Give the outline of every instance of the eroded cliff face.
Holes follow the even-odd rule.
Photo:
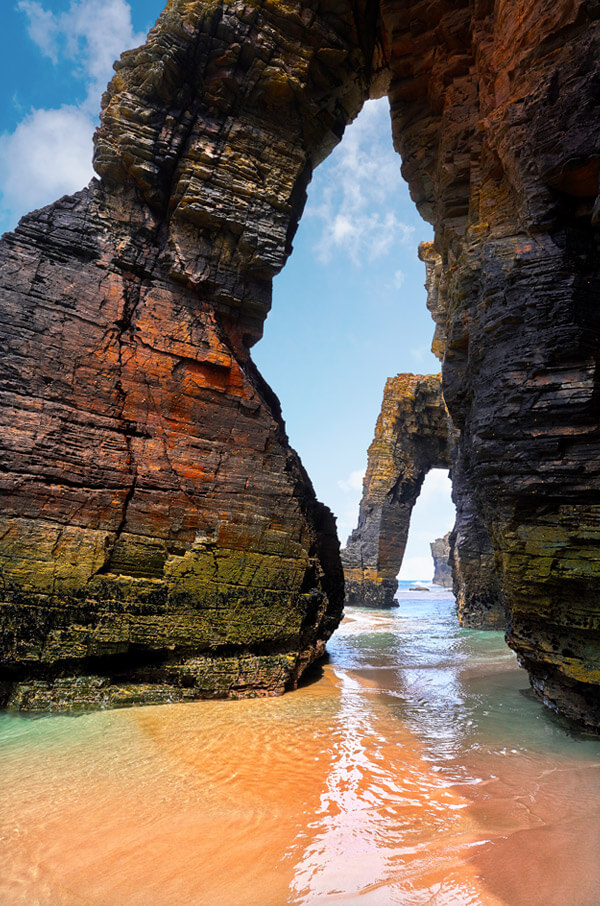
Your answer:
[[[465,628],[480,629],[504,629],[506,625],[506,607],[500,578],[501,568],[496,564],[494,551],[488,530],[485,524],[482,507],[474,480],[474,472],[469,461],[469,449],[461,441],[460,432],[455,430],[451,451],[452,497],[456,510],[455,524],[449,538],[449,555],[452,577],[451,585],[455,596],[459,621]],[[436,250],[433,243],[427,242],[419,245],[419,258],[425,263],[426,275],[427,305],[436,326],[431,350],[443,361],[447,346],[447,310],[443,291],[442,278],[444,271],[442,257]]]
[[[476,491],[478,512],[490,534],[508,611],[508,640],[529,672],[534,688],[549,706],[594,726],[600,725],[600,470],[598,374],[599,326],[598,185],[600,142],[598,47],[600,7],[594,2],[521,2],[405,3],[383,0],[381,7],[391,41],[391,99],[395,139],[413,195],[421,211],[435,223],[435,247],[440,259],[436,300],[447,338],[443,366],[444,396],[454,422],[460,430],[459,455]]]
[[[407,540],[411,513],[426,474],[432,468],[449,468],[450,461],[449,424],[448,414],[443,400],[439,375],[400,374],[386,382],[381,411],[376,424],[374,438],[370,446],[357,527],[349,537],[342,554],[347,604],[375,607],[396,607],[394,596],[398,586],[396,577],[402,563]]]
[[[600,727],[600,435],[598,428],[600,136],[598,55],[600,6],[593,0],[383,0],[375,2],[171,0],[145,48],[124,55],[106,99],[95,161],[102,182],[27,218],[1,246],[3,358],[2,534],[4,688],[16,703],[63,701],[54,679],[78,674],[106,690],[81,694],[101,701],[131,700],[138,692],[117,691],[124,677],[177,696],[283,689],[318,651],[340,615],[341,581],[332,521],[316,501],[302,468],[287,445],[276,402],[255,372],[248,353],[270,304],[270,279],[286,260],[312,168],[330,150],[371,89],[380,92],[388,80],[395,139],[416,205],[435,224],[435,313],[443,356],[444,397],[460,436],[456,453],[474,491],[477,517],[490,537],[508,612],[508,637],[544,702],[570,716]]]
[[[288,256],[312,169],[336,142],[365,99],[374,39],[373,23],[363,14],[359,35],[350,4],[198,2],[171,0],[144,48],[124,54],[103,101],[102,125],[96,137],[95,167],[102,181],[27,218],[0,244],[2,445],[2,524],[0,528],[2,696],[11,707],[31,708],[112,705],[223,695],[274,693],[294,686],[306,666],[321,653],[342,612],[343,580],[333,517],[315,498],[312,486],[286,437],[277,400],[255,370],[249,354],[271,302],[271,280]]]

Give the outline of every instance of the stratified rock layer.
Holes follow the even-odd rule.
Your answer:
[[[435,248],[440,257],[437,305],[445,310],[444,396],[455,425],[460,429],[459,454],[476,491],[478,511],[492,541],[508,612],[508,640],[529,672],[535,689],[549,706],[598,728],[600,724],[600,447],[598,382],[600,265],[598,177],[600,172],[599,4],[586,0],[436,3],[383,0],[381,6],[391,44],[391,103],[395,139],[416,205],[435,225]]]
[[[454,430],[450,453],[451,462],[452,496],[456,509],[455,524],[449,538],[449,558],[451,566],[451,584],[455,596],[459,621],[466,629],[506,629],[506,607],[501,584],[501,570],[496,563],[493,546],[485,523],[474,480],[474,473],[468,458],[471,454],[466,446],[459,442],[459,433]],[[444,271],[441,256],[436,252],[433,243],[420,243],[419,258],[425,263],[426,271],[427,306],[436,325],[431,351],[443,360],[447,343],[446,307],[440,282]]]
[[[450,532],[443,537],[437,539],[430,544],[431,553],[434,564],[434,573],[432,582],[443,587],[452,588],[452,571],[449,560],[450,554],[450,543],[449,545]]]
[[[412,510],[425,476],[431,467],[451,468],[452,496],[457,509],[453,531],[431,544],[435,573],[433,582],[454,589],[459,622],[468,629],[505,629],[506,610],[492,545],[479,511],[475,493],[457,450],[457,435],[444,404],[439,376],[398,375],[387,382],[374,440],[369,448],[367,472],[363,486],[358,525],[342,552],[348,604],[381,607],[395,606],[396,578],[403,561]]]
[[[435,223],[435,314],[443,357],[444,398],[460,436],[456,449],[493,550],[508,613],[508,638],[548,706],[600,727],[600,511],[599,348],[600,6],[593,0],[431,0],[226,2],[222,0],[171,0],[145,48],[125,55],[105,99],[95,165],[103,182],[26,219],[0,247],[3,340],[2,529],[0,536],[4,688],[21,689],[27,677],[40,683],[18,701],[62,699],[50,686],[55,675],[95,677],[153,682],[178,696],[285,687],[321,647],[340,615],[341,581],[331,518],[317,503],[297,459],[287,445],[276,403],[252,367],[248,353],[270,304],[270,281],[288,255],[312,167],[328,153],[369,92],[389,84],[394,136],[418,210]]]
[[[347,604],[375,607],[395,607],[394,596],[398,586],[396,577],[401,566],[407,539],[411,513],[426,474],[431,468],[449,468],[449,435],[448,414],[443,400],[439,375],[400,374],[386,382],[381,410],[370,447],[357,528],[352,533],[342,554]]]
[[[258,375],[248,354],[271,303],[271,279],[288,256],[313,166],[331,149],[366,97],[369,30],[364,16],[359,37],[349,5],[270,2],[255,4],[171,0],[144,48],[124,54],[103,101],[102,125],[96,137],[95,168],[103,180],[28,217],[0,245],[2,449],[0,453],[2,505],[0,536],[2,697],[13,708],[75,707],[281,691],[294,686],[305,667],[320,654],[342,614],[343,584],[334,521],[318,501],[296,454],[289,448],[276,398]]]

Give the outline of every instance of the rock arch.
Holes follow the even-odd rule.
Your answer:
[[[344,571],[347,604],[383,608],[396,606],[397,576],[402,564],[413,509],[428,471],[434,468],[451,469],[453,499],[456,506],[456,519],[449,541],[452,582],[461,626],[480,629],[505,628],[506,611],[492,545],[480,517],[469,476],[457,456],[458,434],[454,428],[443,399],[440,375],[399,374],[386,382],[381,410],[370,447],[357,528],[351,534],[341,554]]]
[[[394,134],[414,201],[435,227],[437,311],[444,337],[443,393],[459,436],[457,447],[493,545],[509,615],[508,638],[546,704],[593,726],[600,726],[600,436],[598,430],[598,227],[600,152],[597,67],[600,11],[592,1],[384,0],[264,0],[171,0],[144,48],[124,54],[105,99],[95,161],[101,182],[26,219],[2,242],[3,418],[2,617],[5,697],[55,702],[74,694],[64,676],[94,676],[80,697],[111,702],[129,682],[128,702],[146,685],[174,696],[283,690],[318,653],[340,616],[341,575],[333,526],[285,438],[277,403],[254,370],[248,352],[270,305],[270,279],[286,260],[312,168],[328,152],[369,93],[388,83]]]
[[[370,446],[357,527],[350,536],[342,554],[347,604],[377,607],[395,607],[394,597],[398,586],[396,578],[401,566],[407,541],[411,514],[426,475],[433,468],[450,468],[452,427],[442,394],[440,375],[400,374],[386,381],[381,411],[377,421],[374,438]]]

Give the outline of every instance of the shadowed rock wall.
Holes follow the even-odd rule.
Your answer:
[[[396,577],[401,565],[407,540],[411,513],[426,474],[432,468],[450,468],[449,418],[442,396],[439,375],[400,374],[386,381],[381,411],[377,421],[374,438],[370,446],[357,527],[352,533],[342,554],[347,604],[377,607],[395,607],[394,596],[398,585]]]
[[[600,451],[598,379],[600,262],[598,225],[600,154],[599,6],[595,2],[551,0],[441,3],[383,0],[381,7],[392,45],[390,95],[395,139],[416,205],[435,224],[435,247],[442,260],[437,303],[445,312],[444,396],[455,425],[460,429],[459,453],[477,495],[477,507],[492,540],[508,610],[508,640],[529,672],[534,688],[548,705],[594,726],[600,725]]]
[[[450,452],[452,485],[452,498],[456,508],[455,524],[449,538],[452,579],[451,583],[455,597],[459,621],[465,628],[480,629],[506,629],[506,607],[500,579],[500,569],[496,564],[493,546],[484,521],[483,511],[474,483],[473,470],[464,459],[469,450],[459,442],[459,433],[454,429]],[[447,343],[447,327],[443,288],[439,286],[444,272],[442,257],[436,251],[433,243],[420,243],[419,258],[425,263],[426,275],[427,304],[436,326],[431,350],[443,361]]]

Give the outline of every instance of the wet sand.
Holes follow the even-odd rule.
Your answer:
[[[212,702],[34,719],[6,716],[0,719],[0,753],[3,783],[0,799],[0,905],[11,906],[272,906],[319,903],[484,906],[597,906],[600,902],[600,742],[569,737],[526,693],[527,681],[497,633],[472,633],[457,628],[448,594],[414,595],[404,592],[399,612],[353,612],[331,644],[331,659],[318,679],[290,696],[234,702]]]

